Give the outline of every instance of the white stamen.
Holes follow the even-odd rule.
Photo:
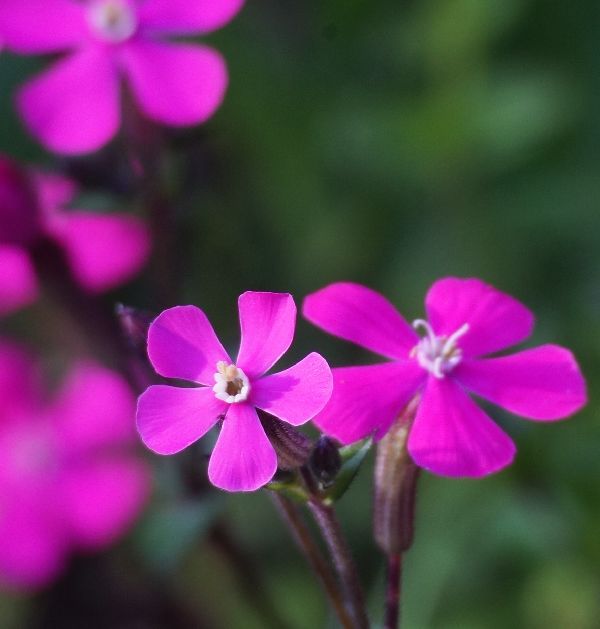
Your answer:
[[[216,398],[228,403],[238,403],[246,400],[250,392],[250,384],[248,379],[244,372],[239,368],[232,364],[228,364],[224,361],[217,362],[217,371],[214,375],[215,383],[213,390]]]
[[[411,357],[416,357],[421,367],[428,370],[434,377],[441,379],[462,361],[462,351],[457,344],[458,340],[468,332],[470,325],[466,323],[448,337],[442,336],[436,336],[429,322],[418,318],[412,323],[415,329],[422,328],[426,334],[411,351]]]
[[[102,39],[111,43],[120,43],[125,41],[131,37],[137,29],[138,23],[136,14],[134,9],[127,0],[97,0],[91,4],[88,10],[88,21],[96,34]]]

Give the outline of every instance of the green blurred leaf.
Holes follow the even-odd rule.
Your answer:
[[[203,538],[222,511],[223,499],[216,495],[200,501],[187,500],[157,508],[154,512],[149,514],[142,523],[136,537],[136,544],[144,560],[151,569],[160,572],[171,572],[175,570],[186,553]]]
[[[340,455],[342,459],[342,466],[333,484],[324,494],[325,503],[330,504],[340,499],[350,487],[372,446],[373,440],[369,438],[340,449]]]

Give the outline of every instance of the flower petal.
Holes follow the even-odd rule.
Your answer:
[[[77,192],[77,184],[69,178],[62,175],[41,170],[33,170],[31,174],[35,185],[38,202],[39,205],[46,214],[52,214],[57,210],[68,204],[75,196]]]
[[[69,373],[50,411],[55,422],[59,443],[69,457],[86,458],[90,451],[101,448],[110,449],[119,449],[122,445],[133,443],[135,439],[135,399],[128,385],[120,375],[106,368],[91,362],[80,362]]]
[[[427,384],[412,427],[409,434],[408,450],[416,464],[433,473],[444,476],[459,477],[479,477],[498,471],[511,463],[514,457],[516,450],[512,441],[469,397],[453,380],[447,377],[440,379],[430,377]]]
[[[0,518],[0,582],[6,587],[22,590],[36,589],[49,583],[65,568],[67,549],[66,539],[62,529],[56,520],[35,502],[24,496],[4,496]]]
[[[2,339],[0,343],[0,409],[1,425],[6,426],[8,417],[16,411],[20,415],[24,409],[38,409],[42,390],[39,371],[35,362],[30,354],[18,345],[10,341]]]
[[[277,470],[277,459],[275,451],[267,437],[254,408],[248,403],[231,404],[209,462],[208,475],[212,484],[227,491],[253,491],[263,486],[271,480]]]
[[[0,30],[2,41],[7,48],[17,53],[30,54],[49,53],[63,51],[77,46],[84,40],[87,30],[84,8],[80,3],[69,0],[1,0],[0,5]]]
[[[218,339],[204,312],[195,306],[177,306],[163,311],[151,324],[148,333],[148,356],[158,374],[168,378],[177,378],[213,386],[214,376],[219,361],[232,362]]]
[[[345,445],[374,434],[378,438],[382,437],[425,380],[425,372],[413,361],[401,361],[392,363],[333,369],[333,393],[327,405],[312,421],[327,434],[336,438]]]
[[[331,371],[325,359],[317,353],[311,353],[301,361],[287,370],[256,380],[251,391],[251,401],[257,407],[295,426],[306,423],[320,411],[331,397],[333,382]]]
[[[293,339],[296,320],[296,306],[291,295],[284,293],[254,292],[250,291],[242,294],[239,298],[238,303],[241,331],[241,342],[236,364],[252,379],[264,373],[279,360],[289,347]]]
[[[565,418],[580,409],[587,402],[586,385],[573,354],[565,348],[553,345],[545,345],[508,356],[499,358],[479,360],[467,360],[460,364],[453,374],[464,386],[480,396],[516,414],[535,420],[553,420]]]
[[[185,34],[192,33],[206,33],[220,28],[229,22],[239,11],[244,4],[244,0],[195,0],[191,2],[187,0],[146,0],[139,10],[139,20],[142,29],[146,29],[159,33]]]
[[[114,214],[96,214],[80,211],[57,214],[49,223],[48,230],[64,248],[74,276],[84,288],[91,292],[104,292],[125,282],[137,274],[147,261],[150,251],[150,234],[142,220],[130,216]]]
[[[39,289],[35,271],[28,255],[24,249],[16,246],[0,246],[0,315],[5,315],[31,304],[37,299]]]
[[[435,282],[428,292],[426,299],[426,308],[429,321],[437,335],[451,335],[467,322],[469,326],[468,332],[461,337],[458,344],[466,355],[479,356],[495,352],[523,341],[530,335],[534,324],[533,314],[522,304],[512,297],[477,279],[464,279],[449,277]]]
[[[59,61],[52,67],[23,86],[17,96],[18,109],[31,133],[35,136],[50,150],[66,154],[81,154],[99,149],[113,137],[119,127],[119,95],[117,74],[110,57],[103,48],[86,48]]]
[[[10,159],[0,155],[0,238],[3,244],[10,244],[24,246],[31,244],[39,234],[40,230],[37,201],[35,191],[28,172]]]
[[[131,458],[89,460],[85,464],[66,469],[58,486],[56,499],[61,506],[61,511],[70,537],[77,547],[88,550],[104,548],[123,535],[132,524],[148,497],[150,486],[150,474],[146,464]]]
[[[210,48],[198,45],[165,43],[139,40],[125,47],[122,54],[124,68],[131,82],[133,91],[140,107],[149,118],[162,123],[175,126],[195,125],[204,122],[210,118],[222,103],[228,83],[228,75],[224,60],[219,53]]]
[[[144,444],[156,453],[164,455],[174,454],[184,449],[202,437],[228,410],[228,405],[216,398],[212,390],[208,387],[192,388],[182,388],[163,385],[152,385],[139,397],[137,412],[137,428]]]
[[[346,282],[342,282],[330,285],[308,296],[303,303],[303,314],[309,321],[330,333],[359,345],[385,357],[397,359],[405,358],[418,341],[418,337],[394,306],[382,295],[362,285]]]

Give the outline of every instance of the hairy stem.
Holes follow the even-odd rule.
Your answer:
[[[322,584],[333,608],[342,626],[346,629],[353,629],[357,627],[347,609],[337,583],[329,567],[312,537],[308,528],[295,505],[288,499],[275,492],[271,492],[272,498],[282,517],[290,529],[297,544]]]
[[[347,607],[352,617],[352,627],[359,629],[368,629],[369,622],[366,614],[364,596],[356,567],[339,522],[332,507],[323,503],[317,496],[313,496],[308,502],[308,506],[321,533],[331,556],[345,597]]]
[[[402,563],[402,553],[388,555],[386,582],[386,601],[384,625],[385,629],[397,629],[400,625],[400,605],[401,585]]]

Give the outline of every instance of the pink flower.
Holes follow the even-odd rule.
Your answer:
[[[195,306],[178,306],[165,311],[151,324],[148,335],[148,355],[156,371],[162,376],[190,381],[203,386],[192,388],[183,388],[161,385],[150,386],[139,398],[137,416],[138,429],[145,444],[156,453],[167,455],[181,451],[200,438],[222,418],[222,427],[208,467],[209,478],[215,486],[230,491],[250,491],[258,489],[272,479],[277,467],[276,452],[267,437],[255,409],[261,409],[294,426],[304,424],[323,408],[331,395],[332,381],[330,368],[320,355],[312,353],[285,371],[266,376],[262,375],[273,366],[289,347],[294,335],[296,308],[291,294],[246,292],[238,300],[241,334],[240,348],[235,364],[220,343],[205,314]]]
[[[574,357],[567,349],[554,345],[545,345],[504,357],[481,358],[525,340],[533,330],[533,314],[517,300],[476,279],[445,278],[434,283],[426,297],[427,321],[417,319],[412,327],[383,296],[365,287],[350,283],[333,284],[307,297],[303,311],[306,318],[325,330],[388,358],[393,362],[365,366],[333,369],[334,391],[329,404],[314,420],[321,429],[344,443],[350,443],[371,434],[381,438],[413,397],[420,396],[420,402],[409,434],[408,451],[418,465],[439,475],[476,477],[492,473],[510,464],[515,454],[514,442],[469,398],[468,391],[529,419],[546,421],[564,418],[581,408],[586,401],[586,386]],[[417,336],[413,328],[424,331],[422,337]]]
[[[0,4],[0,33],[7,49],[23,54],[68,53],[49,70],[25,85],[16,98],[19,111],[30,131],[49,149],[60,153],[75,154],[94,151],[106,144],[117,132],[120,122],[120,79],[126,79],[136,102],[146,117],[168,125],[183,126],[201,123],[211,117],[222,102],[227,84],[227,71],[222,57],[209,47],[194,44],[166,42],[165,37],[172,35],[204,34],[224,26],[241,8],[243,0],[3,0]]]
[[[75,278],[85,290],[91,293],[100,293],[113,288],[131,278],[143,267],[150,253],[150,237],[145,225],[137,218],[115,214],[100,214],[79,210],[63,211],[63,206],[71,201],[76,192],[74,183],[64,177],[22,170],[5,158],[0,157],[0,275],[0,315],[14,311],[35,301],[38,295],[38,283],[29,252],[38,239],[49,238],[62,248]]]
[[[79,363],[70,373],[58,394],[48,401],[43,396],[39,375],[31,358],[17,347],[2,341],[0,349],[0,582],[9,588],[25,589],[36,588],[47,584],[60,573],[72,551],[95,551],[110,545],[130,527],[146,500],[150,479],[147,466],[131,452],[135,443],[134,416],[134,399],[126,383],[113,372],[91,363]]]

